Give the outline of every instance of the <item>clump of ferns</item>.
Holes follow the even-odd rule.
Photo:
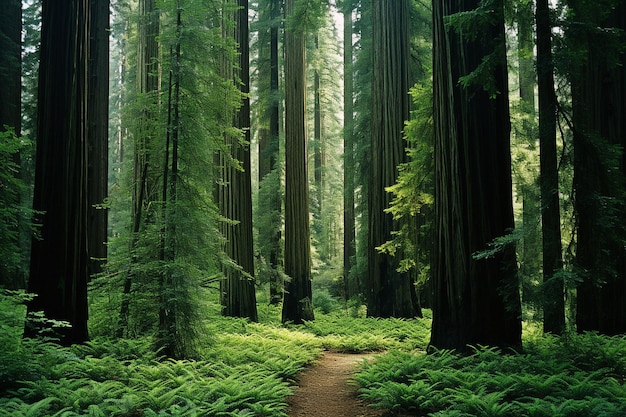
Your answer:
[[[578,368],[572,360],[572,354],[556,355],[549,350],[535,351],[530,353],[503,355],[495,348],[477,347],[471,355],[458,355],[450,351],[437,351],[430,355],[393,352],[378,358],[375,363],[365,363],[353,379],[361,386],[360,395],[379,407],[419,412],[421,416],[430,413],[434,416],[445,415],[481,416],[516,415],[544,415],[534,409],[537,403],[548,402],[552,406],[543,408],[557,413],[545,415],[577,416],[590,415],[620,416],[626,414],[626,391],[623,381],[624,374],[615,378],[615,367],[591,370]],[[451,414],[440,414],[444,410]]]
[[[430,335],[430,318],[416,319],[380,319],[360,317],[350,317],[344,314],[331,314],[318,316],[315,321],[305,323],[304,329],[319,337],[335,336],[341,337],[374,336],[385,342],[376,350],[395,349],[410,350],[426,348]]]

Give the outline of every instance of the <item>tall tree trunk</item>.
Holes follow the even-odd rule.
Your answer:
[[[551,32],[552,28],[548,0],[537,0],[536,11],[537,43],[537,61],[539,113],[540,169],[540,180],[542,215],[543,265],[543,297],[544,331],[549,333],[560,334],[565,330],[565,313],[563,279],[559,275],[563,268],[561,236],[558,176],[556,141],[556,93],[555,95],[551,43]]]
[[[0,90],[0,131],[4,131],[4,126],[7,125],[13,128],[16,133],[19,137],[21,129],[21,43],[22,17],[21,4],[21,0],[6,0],[3,5],[3,10],[0,16],[0,75],[3,81],[3,86]]]
[[[368,315],[375,317],[402,317],[409,318],[417,316],[419,312],[414,285],[409,274],[398,272],[399,263],[398,258],[379,252],[377,248],[392,239],[392,230],[399,230],[391,214],[384,211],[389,207],[392,196],[386,189],[396,183],[398,174],[398,167],[405,159],[405,143],[403,139],[404,122],[410,118],[410,74],[409,21],[410,9],[408,0],[392,2],[376,0],[372,2],[373,52],[372,105],[370,159],[371,163],[368,205],[369,219],[368,254]]]
[[[263,9],[263,15],[267,14],[270,20],[268,49],[269,61],[269,67],[266,72],[263,66],[259,66],[259,79],[266,79],[269,86],[266,110],[269,124],[269,130],[265,132],[259,132],[259,178],[260,188],[267,187],[262,192],[266,198],[263,202],[263,215],[270,219],[262,224],[268,224],[268,230],[260,230],[258,235],[264,239],[265,244],[259,244],[259,249],[269,266],[269,278],[270,304],[276,305],[282,301],[283,293],[282,289],[283,285],[281,275],[278,269],[281,263],[280,246],[282,223],[281,219],[282,201],[281,193],[277,191],[281,188],[279,175],[267,176],[271,173],[275,173],[278,168],[279,138],[279,76],[278,47],[280,19],[280,2],[276,0],[268,0],[268,9]]]
[[[354,122],[353,109],[353,50],[352,39],[353,35],[352,20],[353,5],[351,0],[344,1],[343,20],[344,27],[343,34],[344,61],[343,65],[344,71],[344,153],[343,157],[344,171],[344,215],[343,264],[344,294],[346,301],[353,295],[357,293],[359,289],[350,283],[350,274],[356,254],[355,200],[354,196],[355,182],[355,171],[353,127]]]
[[[234,37],[239,47],[239,61],[233,82],[239,83],[243,98],[243,103],[234,120],[235,127],[242,130],[244,137],[244,143],[231,142],[232,156],[242,164],[242,171],[231,164],[224,168],[228,175],[225,179],[224,214],[228,219],[235,222],[226,225],[227,230],[226,254],[242,269],[227,267],[225,271],[226,279],[222,290],[223,298],[223,314],[227,316],[245,317],[253,321],[258,321],[256,302],[254,272],[254,255],[252,229],[251,163],[250,152],[250,110],[249,89],[250,83],[249,66],[248,0],[238,0],[238,8],[235,13]]]
[[[18,138],[21,134],[21,61],[21,44],[22,19],[21,0],[7,0],[0,17],[0,77],[3,81],[3,85],[0,89],[0,132],[4,131],[6,126],[13,129]],[[6,269],[0,266],[0,287],[16,289],[25,287],[25,271],[18,265],[11,265]],[[22,219],[18,218],[18,223],[14,226],[15,236],[11,243],[17,249],[22,247],[21,239]],[[14,162],[18,168],[21,164],[20,152],[14,155]],[[13,203],[15,207],[19,206],[21,198],[18,194]],[[13,173],[18,179],[21,175],[21,171]]]
[[[577,301],[576,318],[578,332],[592,330],[611,335],[626,333],[626,255],[623,244],[626,233],[623,221],[625,213],[624,200],[626,165],[626,120],[623,115],[626,110],[626,59],[621,42],[623,38],[614,38],[614,30],[598,30],[598,28],[615,28],[622,32],[626,29],[626,5],[622,2],[614,8],[595,7],[590,13],[585,3],[571,0],[569,4],[577,18],[567,34],[573,46],[578,48],[583,57],[573,69],[572,80],[572,94],[574,118],[574,168],[575,206],[577,221],[577,236],[576,265],[582,280],[577,289]]]
[[[109,80],[109,0],[90,0],[90,17],[91,33],[89,67],[89,100],[88,104],[89,134],[89,152],[93,157],[89,159],[88,174],[89,185],[89,223],[90,237],[88,244],[91,258],[89,266],[90,277],[101,272],[103,264],[107,257],[108,211],[104,205],[108,192],[108,154]]]
[[[29,312],[43,311],[48,318],[70,322],[71,328],[59,329],[61,343],[79,343],[88,339],[87,324],[87,283],[89,276],[90,249],[88,245],[92,235],[88,221],[90,205],[89,190],[92,182],[99,182],[102,171],[88,176],[89,161],[93,157],[89,143],[90,107],[89,77],[98,75],[90,73],[89,54],[92,39],[97,38],[93,30],[99,26],[90,24],[90,0],[74,0],[62,2],[44,2],[42,12],[42,34],[39,95],[38,128],[34,201],[34,209],[43,213],[41,218],[40,238],[33,240],[29,291],[38,295],[29,305]],[[26,336],[34,336],[43,330],[30,321]],[[94,126],[109,122],[98,113],[99,120],[93,120]],[[106,54],[99,54],[92,59],[106,59]],[[100,82],[108,83],[108,79],[99,78]],[[101,65],[96,62],[92,68],[97,68]],[[101,21],[96,12],[96,20]]]
[[[314,168],[315,200],[315,209],[314,216],[318,222],[321,222],[323,191],[324,162],[323,159],[324,146],[322,142],[322,117],[320,83],[320,72],[318,68],[315,68],[314,73],[313,91],[314,99],[314,136],[313,140],[314,154]],[[319,36],[316,32],[314,41],[315,45],[316,53],[319,54]]]
[[[282,321],[300,324],[305,320],[314,320],[310,271],[311,262],[310,243],[308,173],[307,162],[306,105],[306,59],[305,36],[302,29],[295,20],[295,10],[296,0],[285,0],[286,25],[285,34],[285,159],[286,166],[285,211],[285,273],[290,279],[286,282],[282,314]]]
[[[444,24],[445,18],[456,13],[474,10],[479,4],[478,0],[433,1],[434,30],[433,61],[435,147],[435,240],[432,278],[434,291],[431,347],[465,350],[469,344],[521,347],[521,313],[514,246],[508,244],[492,257],[475,260],[473,254],[486,248],[493,239],[506,234],[514,225],[513,217],[507,72],[502,1],[495,1],[492,23],[485,23],[474,40],[457,32],[453,26]],[[478,84],[461,85],[460,78],[475,70],[487,55],[494,61],[493,71],[488,74],[494,90],[488,91]]]

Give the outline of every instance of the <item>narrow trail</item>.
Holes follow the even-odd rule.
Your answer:
[[[370,354],[350,354],[327,352],[310,368],[300,375],[298,386],[289,400],[288,417],[382,417],[384,412],[368,408],[366,403],[358,398],[356,387],[348,382],[354,370],[354,365],[366,359],[370,359],[374,356]]]

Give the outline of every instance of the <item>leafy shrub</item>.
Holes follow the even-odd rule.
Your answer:
[[[313,293],[313,305],[316,310],[318,310],[324,314],[328,314],[332,312],[335,312],[341,309],[341,303],[336,299],[326,290],[318,290]]]

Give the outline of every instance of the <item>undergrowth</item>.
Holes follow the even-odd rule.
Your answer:
[[[360,387],[361,396],[378,407],[406,415],[439,417],[470,416],[588,417],[593,416],[616,417],[626,415],[626,337],[606,337],[591,333],[582,335],[570,334],[559,338],[547,336],[526,338],[524,354],[504,353],[493,348],[479,347],[471,355],[461,355],[445,350],[426,355],[421,353],[396,351],[380,357],[375,363],[366,364],[354,378]]]
[[[112,339],[97,329],[91,329],[95,339],[84,345],[62,348],[49,341],[21,339],[24,321],[23,294],[1,294],[0,299],[0,416],[22,417],[125,416],[163,417],[172,416],[287,416],[287,398],[292,394],[297,374],[310,365],[326,350],[349,352],[380,352],[375,362],[366,364],[353,379],[361,388],[360,394],[375,406],[405,415],[441,417],[466,416],[586,416],[626,416],[626,338],[568,334],[560,338],[526,334],[524,354],[504,354],[491,348],[477,348],[472,355],[460,356],[446,350],[427,355],[423,353],[429,338],[430,316],[427,310],[425,319],[405,320],[355,317],[347,312],[335,310],[328,314],[317,311],[315,321],[296,326],[280,324],[280,307],[259,305],[260,324],[248,320],[220,317],[217,302],[207,302],[205,333],[198,356],[192,360],[170,360],[153,353],[151,338]]]
[[[135,339],[111,339],[101,328],[90,329],[94,339],[86,344],[63,349],[54,343],[21,339],[21,333],[24,323],[23,297],[1,295],[0,312],[3,333],[0,337],[0,354],[3,360],[0,366],[0,416],[22,417],[127,416],[270,416],[275,417],[286,416],[287,399],[292,393],[297,374],[316,360],[325,349],[354,352],[412,348],[424,345],[426,338],[417,334],[429,328],[429,323],[422,325],[415,321],[392,320],[388,321],[348,317],[340,311],[327,315],[317,312],[317,321],[301,326],[283,326],[280,322],[280,307],[260,306],[261,323],[252,323],[244,319],[220,317],[216,301],[207,301],[207,318],[204,328],[205,336],[198,357],[193,360],[169,360],[154,354],[152,340],[147,337]],[[105,323],[107,318],[97,317],[96,323]],[[96,310],[95,314],[105,314]]]

